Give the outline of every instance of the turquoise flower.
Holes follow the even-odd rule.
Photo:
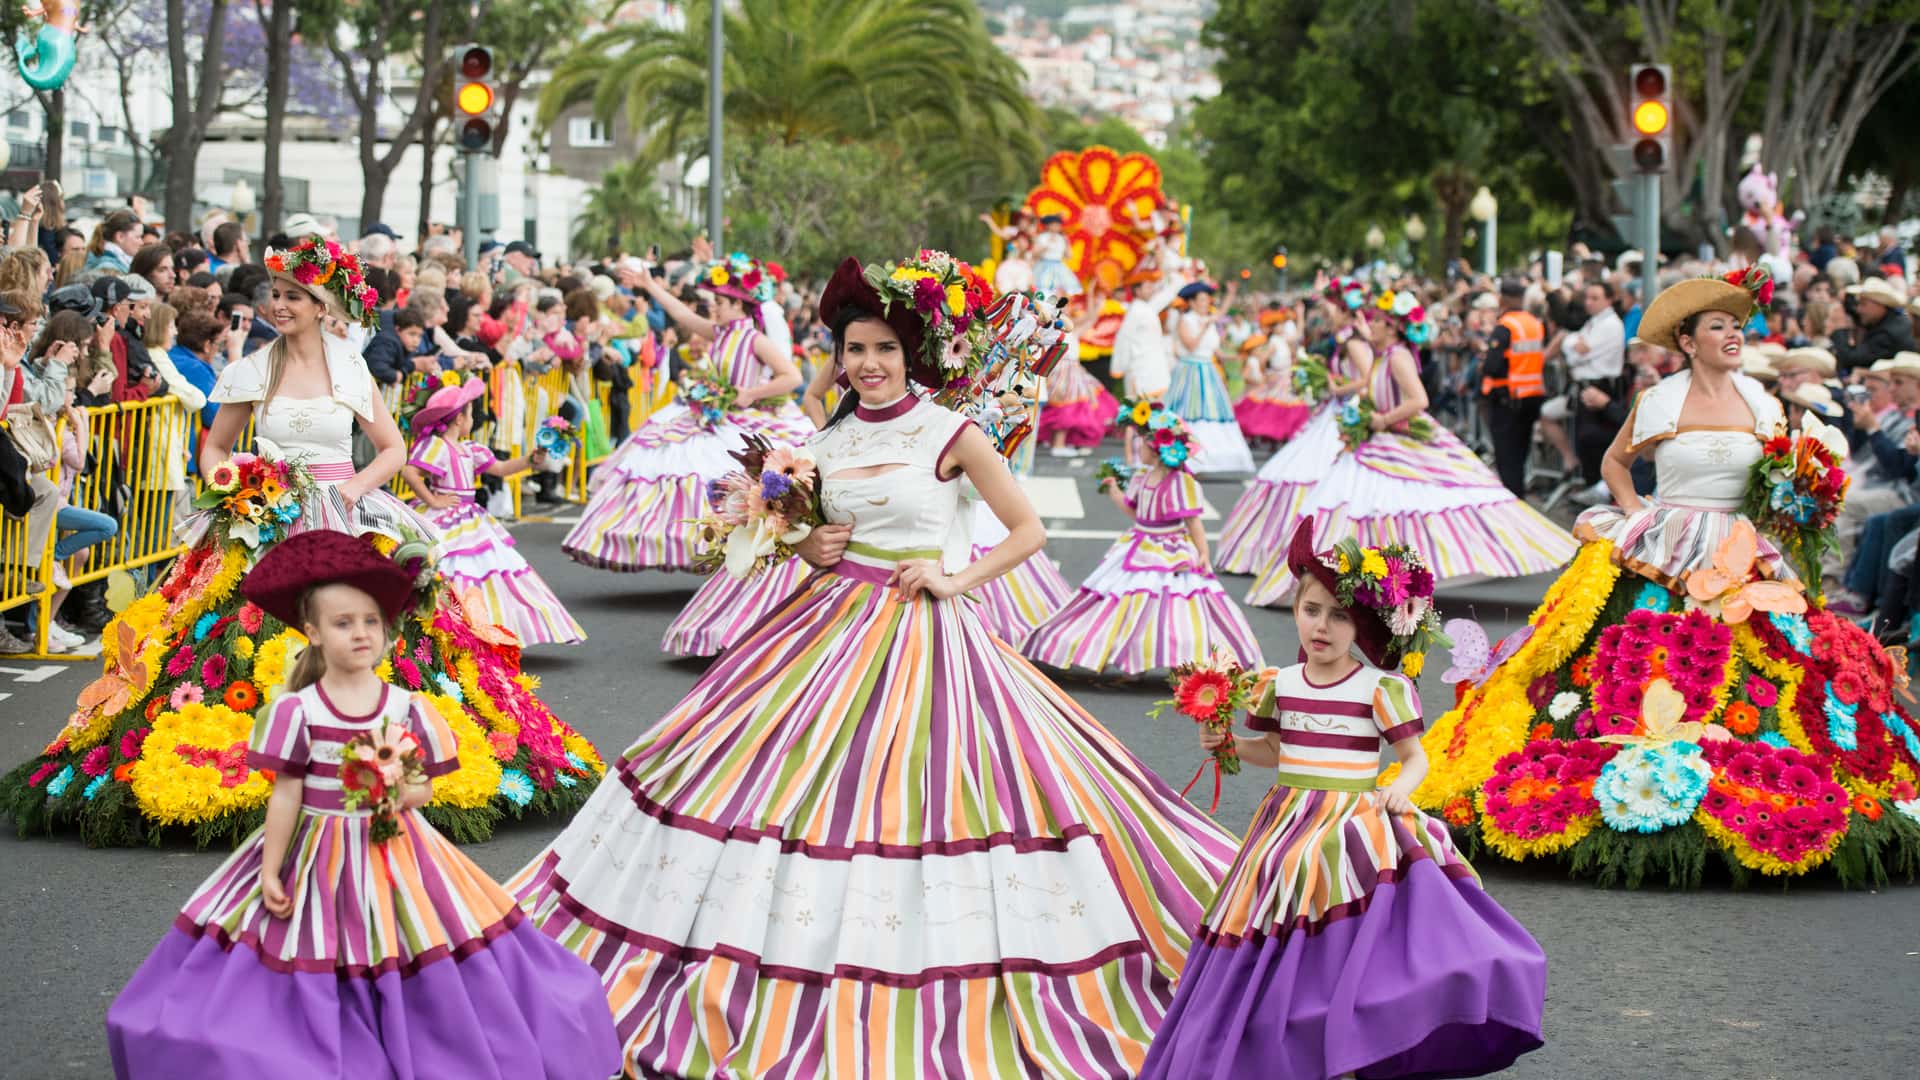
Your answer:
[[[577,786],[578,781],[576,777],[569,773],[562,772],[557,774],[557,782],[561,787],[570,788]]]
[[[434,682],[442,694],[458,702],[464,702],[463,692],[456,680],[442,671],[434,675]]]
[[[1633,606],[1638,610],[1646,610],[1662,614],[1670,612],[1671,608],[1672,593],[1662,585],[1649,581],[1644,583],[1636,595]]]
[[[1837,747],[1845,751],[1857,750],[1857,719],[1858,705],[1849,705],[1839,701],[1830,683],[1825,691],[1824,710],[1827,718],[1830,737]]]
[[[1770,746],[1781,749],[1787,749],[1792,748],[1789,740],[1778,732],[1765,732],[1758,737],[1758,741]]]
[[[1707,790],[1711,769],[1697,745],[1690,743],[1673,743],[1662,746],[1635,746],[1621,752],[1608,762],[1593,789],[1605,823],[1616,831],[1651,833],[1682,824],[1691,819]]]
[[[590,771],[588,766],[583,759],[573,752],[569,751],[565,754],[566,761],[575,769],[583,773]]]
[[[1883,723],[1903,740],[1910,754],[1920,760],[1920,737],[1918,737],[1911,726],[1897,711],[1882,714]]]
[[[1175,442],[1160,448],[1159,455],[1163,464],[1170,468],[1178,468],[1188,459],[1189,453],[1187,444],[1179,442]]]
[[[193,628],[193,636],[195,641],[202,641],[211,633],[214,626],[218,623],[220,616],[214,612],[208,612],[199,617]]]
[[[1160,430],[1173,427],[1178,420],[1170,411],[1163,408],[1152,411],[1149,418],[1148,425],[1149,430]]]
[[[503,770],[498,790],[500,794],[516,806],[525,807],[531,802],[536,792],[531,778],[524,772],[518,769],[510,768]]]
[[[94,778],[83,790],[83,797],[88,800],[94,799],[105,786],[109,783],[111,778],[110,774],[103,774]]]
[[[49,798],[61,796],[77,775],[73,765],[67,765],[46,784],[45,791]]]

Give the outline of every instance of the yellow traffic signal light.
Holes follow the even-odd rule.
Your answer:
[[[1632,130],[1631,158],[1641,173],[1661,173],[1671,168],[1672,110],[1670,69],[1663,65],[1639,64],[1630,68],[1629,81],[1632,94],[1631,110],[1627,119]]]
[[[457,59],[454,104],[461,121],[457,136],[459,147],[470,152],[484,150],[492,144],[494,130],[491,114],[496,102],[496,92],[492,83],[493,59],[490,49],[476,45],[464,49]]]
[[[1279,252],[1273,256],[1271,262],[1273,267],[1278,270],[1284,270],[1287,266],[1288,257],[1285,252]]]

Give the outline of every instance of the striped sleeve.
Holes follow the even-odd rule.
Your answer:
[[[1164,502],[1161,508],[1160,519],[1166,521],[1180,520],[1200,516],[1203,512],[1204,506],[1199,482],[1193,474],[1184,468],[1173,471],[1171,482],[1164,490]]]
[[[1422,728],[1420,706],[1410,681],[1397,673],[1383,673],[1373,693],[1373,708],[1376,725],[1385,741],[1394,742],[1420,735]]]
[[[282,775],[298,777],[306,775],[310,752],[301,695],[289,693],[258,711],[248,745],[247,762],[252,768],[272,770]]]
[[[437,435],[419,439],[414,445],[408,464],[445,485],[449,482],[451,469],[451,450],[445,439]]]
[[[416,694],[411,699],[408,726],[421,745],[425,762],[424,771],[428,777],[443,776],[458,769],[457,740],[448,724],[436,709],[420,695]]]
[[[481,474],[498,462],[498,458],[490,448],[474,442],[463,444],[476,474]]]

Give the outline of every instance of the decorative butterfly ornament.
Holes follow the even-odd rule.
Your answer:
[[[1753,526],[1745,520],[1739,520],[1714,553],[1712,566],[1694,570],[1687,576],[1688,608],[1703,609],[1729,623],[1743,623],[1756,611],[1799,615],[1807,610],[1806,599],[1797,589],[1779,582],[1752,580],[1754,564],[1758,553],[1758,536]]]

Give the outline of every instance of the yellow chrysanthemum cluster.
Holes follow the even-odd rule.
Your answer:
[[[272,701],[282,691],[292,658],[306,645],[306,638],[298,631],[288,627],[257,648],[252,671],[252,680],[262,696],[263,704]]]
[[[520,730],[519,722],[505,713],[480,687],[477,664],[471,655],[455,650],[449,637],[437,631],[430,631],[441,656],[449,661],[448,667],[462,691],[467,708],[479,714],[491,731],[517,736]]]
[[[1584,544],[1566,572],[1556,581],[1529,620],[1536,627],[1533,636],[1481,686],[1470,692],[1460,705],[1444,714],[1423,738],[1431,769],[1413,797],[1424,810],[1437,811],[1450,799],[1460,795],[1476,796],[1498,759],[1525,746],[1534,714],[1525,691],[1536,676],[1566,664],[1587,636],[1616,584],[1621,569],[1613,563],[1613,545],[1603,540]],[[1471,710],[1472,731],[1460,730]]]
[[[236,744],[244,744],[251,734],[254,719],[218,704],[194,704],[159,714],[142,746],[140,757],[131,770],[130,785],[137,803],[146,816],[162,824],[188,824],[202,822],[265,804],[273,784],[260,771],[250,771],[238,785],[225,786],[220,764],[195,764],[179,751],[180,747],[216,754],[233,752]],[[236,767],[246,768],[242,758]]]
[[[138,598],[116,617],[114,623],[127,625],[132,631],[132,640],[152,644],[153,632],[166,618],[167,602],[157,590]],[[115,626],[110,625],[101,637],[102,657],[109,669],[118,659],[119,632]]]
[[[591,743],[584,737],[572,732],[567,732],[562,735],[563,746],[566,750],[588,764],[597,776],[605,773],[605,764]]]
[[[485,734],[457,701],[441,695],[420,694],[443,719],[455,736],[459,768],[452,773],[434,778],[432,804],[462,809],[472,809],[487,805],[498,791],[502,767],[495,759]]]

